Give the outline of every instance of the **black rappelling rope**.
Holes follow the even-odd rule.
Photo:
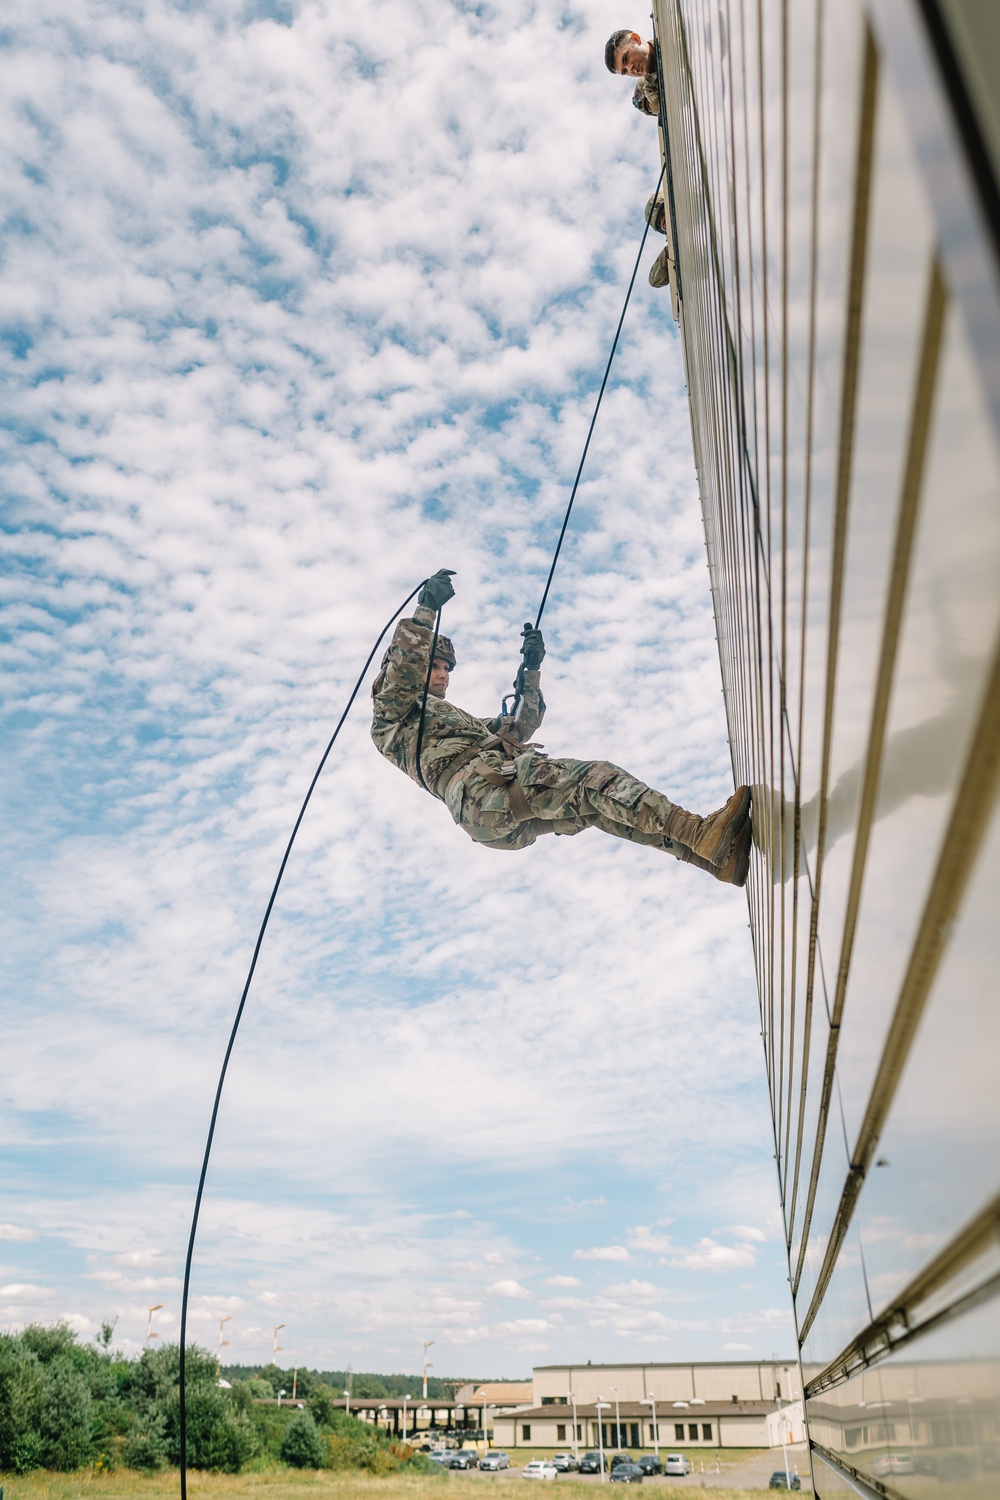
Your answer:
[[[282,857],[262,921],[226,1050],[218,1082],[195,1200],[184,1270],[180,1331],[179,1370],[179,1428],[181,1500],[187,1498],[186,1403],[186,1328],[192,1260],[204,1189],[225,1078],[267,926],[292,848],[315,787],[378,649],[391,626],[424,584],[426,579],[406,597],[383,628],[369,654],[310,783]]]
[[[187,1500],[186,1403],[186,1329],[192,1261],[204,1189],[225,1078],[267,926],[292,848],[315,787],[378,649],[393,623],[424,585],[425,579],[406,598],[383,628],[371,650],[309,785],[284,852],[263,918],[225,1053],[216,1091],[195,1201],[185,1262],[182,1297],[179,1361],[179,1428],[181,1500]],[[546,605],[599,411],[607,384],[650,225],[647,219],[582,453],[535,622],[537,629]],[[441,609],[437,613],[422,697],[416,751],[416,769],[421,784],[428,790],[420,762],[430,678],[440,627]],[[523,681],[523,663],[515,686],[519,691]],[[655,192],[664,178],[662,167]]]
[[[542,597],[535,620],[535,630],[539,627],[549,594],[565,537],[596,422],[610,374],[611,369],[651,222],[647,218],[611,348],[573,485],[562,523]],[[514,683],[515,709],[516,713],[523,690],[525,668],[522,660]],[[654,191],[654,199],[663,181],[666,165],[664,161]],[[503,706],[506,713],[506,698]]]
[[[544,591],[535,621],[535,629],[539,627],[556,569],[590,444],[610,373],[650,225],[647,219],[615,334],[579,464],[553,556]],[[658,192],[663,179],[666,164],[661,168],[654,194]]]

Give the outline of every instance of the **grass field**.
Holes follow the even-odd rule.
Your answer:
[[[188,1473],[188,1491],[193,1500],[332,1500],[444,1500],[444,1489],[458,1485],[517,1484],[525,1491],[529,1489],[516,1476],[451,1474],[443,1471],[440,1475],[392,1475],[378,1478],[364,1474],[282,1470],[225,1475],[200,1472]],[[8,1476],[3,1480],[4,1500],[178,1500],[179,1478],[176,1469],[148,1475],[127,1471],[100,1474],[89,1470],[67,1475],[37,1471],[21,1477]],[[593,1484],[560,1476],[558,1490],[565,1500],[595,1500]],[[711,1500],[757,1500],[760,1492],[712,1489]]]

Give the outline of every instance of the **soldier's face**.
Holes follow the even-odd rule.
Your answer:
[[[642,77],[647,73],[652,51],[652,43],[641,39],[636,33],[632,33],[630,38],[623,42],[617,53],[617,72],[624,75]]]
[[[431,669],[428,687],[429,694],[441,700],[446,698],[450,672],[447,662],[441,658],[435,657]]]

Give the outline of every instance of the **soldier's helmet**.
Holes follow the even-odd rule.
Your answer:
[[[645,217],[649,225],[659,232],[665,233],[665,227],[661,229],[657,221],[661,211],[665,212],[665,203],[662,191],[658,191],[648,199],[645,209]]]
[[[454,645],[451,639],[443,634],[439,634],[435,646],[434,655],[436,659],[440,658],[446,661],[450,672],[454,669],[457,659]],[[381,690],[384,682],[385,671],[389,661],[391,648],[387,648],[380,663],[379,672],[372,686],[372,698],[376,697]]]
[[[439,634],[435,646],[435,659],[440,658],[446,661],[450,671],[454,669],[457,659],[453,641],[443,634]]]

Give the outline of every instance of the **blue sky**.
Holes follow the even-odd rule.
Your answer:
[[[0,1204],[0,1324],[70,1317],[85,1337],[114,1315],[121,1347],[140,1348],[151,1302],[164,1337],[176,1334],[185,1228],[221,1052],[280,851],[319,753],[375,634],[416,581],[442,564],[458,570],[446,627],[459,646],[451,696],[471,709],[494,714],[514,672],[520,623],[535,611],[659,165],[655,130],[603,68],[603,40],[626,17],[602,3],[403,4],[100,3],[15,6],[5,35],[4,68],[4,521],[3,1198]],[[266,1359],[277,1321],[290,1362],[414,1370],[430,1337],[438,1373],[519,1374],[553,1360],[712,1358],[792,1349],[744,898],[666,858],[591,833],[506,856],[477,848],[374,751],[360,700],[310,809],[270,931],[230,1075],[208,1187],[192,1295],[193,1334],[210,1344],[224,1312],[234,1359]],[[729,789],[728,754],[677,330],[642,268],[546,620],[549,752],[614,759],[696,811],[718,805]]]

